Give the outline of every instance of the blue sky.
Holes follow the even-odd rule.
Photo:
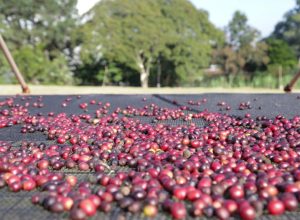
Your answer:
[[[244,12],[247,16],[250,24],[256,28],[261,32],[264,37],[269,35],[273,30],[278,21],[282,20],[283,17],[286,12],[294,7],[295,7],[295,0],[191,0],[197,8],[202,8],[208,11],[210,16],[210,20],[218,27],[222,28],[228,24],[232,17],[233,13],[237,10]]]
[[[210,20],[218,27],[222,28],[228,24],[232,17],[233,13],[237,10],[244,12],[247,16],[249,20],[249,24],[258,29],[262,33],[263,37],[268,36],[274,29],[276,23],[282,19],[284,14],[295,6],[295,0],[191,0],[196,7],[204,9],[208,11],[210,15]],[[81,14],[85,12],[93,6],[98,0],[78,0],[78,5],[79,13]]]

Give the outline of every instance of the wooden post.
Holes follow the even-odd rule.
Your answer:
[[[157,70],[157,88],[160,88],[161,86],[161,67],[160,58],[158,58],[158,62],[157,65],[158,63]]]
[[[28,94],[30,93],[29,87],[27,85],[24,79],[15,62],[4,40],[0,33],[0,47],[2,50],[7,60],[11,67],[11,68],[20,84],[21,84],[22,90],[23,93]]]
[[[106,84],[106,80],[108,72],[108,66],[109,65],[105,64],[104,76],[103,77],[102,86],[103,88]]]
[[[291,92],[293,88],[293,87],[296,83],[300,77],[300,70],[286,86],[285,85],[284,91],[287,92]]]
[[[281,90],[283,89],[282,81],[283,69],[281,65],[278,67],[278,89]]]

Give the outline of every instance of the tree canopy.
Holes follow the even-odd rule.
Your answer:
[[[68,65],[68,59],[72,53],[72,43],[71,38],[74,27],[75,29],[77,18],[77,12],[76,8],[77,0],[53,0],[49,1],[37,0],[0,0],[0,33],[2,33],[5,40],[15,56],[21,70],[29,81],[33,83],[72,83],[72,75]],[[0,61],[3,67],[0,72],[7,70],[6,65],[2,57]]]
[[[248,18],[244,13],[239,11],[235,12],[232,19],[224,30],[218,29],[210,22],[208,12],[197,8],[188,0],[101,0],[92,9],[82,16],[78,15],[76,8],[77,0],[0,0],[0,33],[6,41],[20,69],[29,83],[42,84],[68,84],[110,85],[153,86],[157,85],[166,86],[195,86],[207,83],[206,78],[212,78],[214,74],[207,70],[210,65],[219,67],[215,73],[232,85],[232,78],[238,79],[242,77],[252,80],[255,75],[267,75],[279,65],[290,71],[297,66],[297,60],[300,56],[300,0],[296,0],[296,7],[290,10],[276,27],[273,34],[265,39],[261,39],[259,31],[248,24]],[[14,78],[8,65],[1,52],[0,54],[0,82],[14,82]]]
[[[272,37],[279,39],[280,39],[286,42],[293,48],[296,53],[297,56],[300,57],[300,0],[296,0],[296,7],[287,12],[284,17],[283,21],[279,22],[276,26],[274,31],[272,35]]]
[[[245,46],[247,46],[255,42],[260,35],[259,31],[252,27],[248,24],[248,19],[246,15],[240,11],[236,11],[233,16],[232,20],[229,23],[226,29],[226,30],[228,37],[228,43],[233,47],[236,49],[241,48]]]
[[[281,65],[282,67],[293,68],[297,65],[297,59],[295,53],[291,47],[285,41],[277,39],[271,38],[270,38],[266,40],[266,42],[268,45],[268,55],[270,59],[270,64],[275,65]]]
[[[172,63],[174,67],[171,78],[191,79],[200,74],[201,69],[209,65],[212,47],[224,39],[221,31],[216,28],[210,23],[206,12],[198,10],[187,0],[155,0],[151,1],[129,0],[103,0],[81,18],[85,22],[81,29],[84,33],[83,43],[81,50],[81,56],[83,63],[100,62],[104,59],[108,63],[116,61],[126,66],[133,71],[139,73],[141,85],[147,88],[149,78],[152,68],[156,66],[158,59],[162,60],[162,69],[166,64],[170,68]]]
[[[232,75],[234,76],[239,73],[253,73],[269,63],[269,59],[267,53],[268,45],[264,42],[259,42],[259,31],[252,27],[248,24],[248,20],[245,14],[239,11],[236,11],[228,25],[225,29],[227,38],[227,41],[225,46],[217,49],[214,54],[215,60],[221,67],[228,80],[229,80]]]

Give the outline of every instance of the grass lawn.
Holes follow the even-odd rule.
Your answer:
[[[230,89],[226,88],[202,88],[198,87],[188,88],[172,88],[168,87],[160,88],[150,88],[144,89],[137,87],[118,87],[84,86],[44,86],[30,85],[31,94],[39,95],[62,94],[188,94],[211,93],[283,93],[283,91],[278,89],[249,88],[234,88]],[[13,95],[21,93],[21,87],[18,85],[0,85],[0,95]],[[296,90],[293,92],[300,92],[300,90]]]

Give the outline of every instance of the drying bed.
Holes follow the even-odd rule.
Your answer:
[[[10,173],[3,165],[2,158],[10,152],[17,152],[21,149],[28,148],[46,150],[50,148],[56,151],[65,149],[73,145],[89,145],[101,148],[102,144],[100,136],[98,141],[93,140],[89,137],[83,138],[82,143],[70,143],[71,137],[75,136],[77,130],[67,131],[73,135],[63,138],[55,133],[56,126],[64,127],[63,123],[75,122],[80,119],[82,123],[75,128],[92,129],[99,127],[105,131],[105,126],[100,127],[101,119],[113,115],[114,121],[108,123],[103,121],[103,125],[108,125],[108,133],[112,131],[110,125],[133,123],[140,124],[135,126],[155,133],[151,128],[170,129],[174,127],[185,129],[192,128],[198,132],[194,136],[190,134],[189,140],[177,147],[176,151],[184,153],[183,162],[198,152],[201,146],[191,144],[192,139],[199,139],[199,132],[215,123],[213,117],[218,118],[218,124],[223,120],[246,121],[235,125],[249,131],[265,129],[269,127],[274,129],[275,134],[277,128],[271,126],[273,121],[293,121],[292,129],[299,133],[297,118],[300,107],[300,96],[295,94],[202,94],[200,95],[109,95],[55,96],[28,96],[0,97],[0,150],[0,174],[6,183],[0,190],[0,207],[1,219],[66,219],[71,217],[75,219],[75,214],[70,216],[70,210],[66,210],[56,213],[48,206],[49,212],[42,201],[32,203],[32,198],[36,198],[37,193],[43,191],[40,199],[52,190],[43,185],[35,187],[31,190],[18,189],[13,193],[9,184]],[[187,214],[160,211],[169,207],[161,201],[148,201],[150,209],[143,208],[147,205],[146,199],[140,198],[140,207],[130,209],[123,204],[116,202],[112,202],[109,207],[98,207],[99,211],[90,215],[91,219],[145,219],[153,215],[153,219],[170,219],[174,217],[192,219],[196,218],[205,219],[214,216],[221,218],[228,217],[226,211],[222,210],[224,200],[217,198],[226,194],[226,199],[240,201],[233,195],[227,195],[229,188],[218,194],[219,187],[214,190],[213,185],[219,182],[219,179],[207,186],[203,185],[205,189],[201,191],[201,186],[197,187],[202,177],[202,173],[197,179],[195,188],[203,194],[211,195],[215,201],[204,205],[212,208],[213,213],[208,209],[204,211],[195,205],[195,200],[200,198],[187,198],[187,195],[177,194],[169,186],[165,186],[165,193],[161,194],[175,203],[185,204]],[[63,179],[67,176],[76,177],[77,183],[71,190],[75,191],[81,187],[86,188],[105,201],[100,195],[107,185],[100,183],[101,179],[91,164],[85,167],[89,159],[83,158],[82,168],[77,166],[66,168],[65,164],[47,168],[49,172]],[[122,165],[117,162],[105,161],[101,158],[98,162],[104,175],[113,177],[118,173],[127,173],[133,170],[138,173],[144,173],[148,170],[149,160],[145,166],[137,167],[126,161]],[[259,190],[263,191],[259,196],[262,201],[269,203],[274,198],[279,198],[284,192],[285,188],[278,183],[275,188],[257,189],[253,194],[257,195]],[[263,154],[263,163],[267,164],[272,172],[287,170],[285,165],[280,165],[282,158],[273,159],[281,149],[272,154]],[[220,164],[216,163],[212,165],[213,161],[205,162],[213,167],[197,168],[200,173],[213,169],[214,173],[206,173],[211,179],[218,174]],[[164,144],[156,139],[150,154],[159,154],[169,149],[158,149]],[[288,183],[294,184],[291,191],[295,198],[299,199],[296,173]],[[293,146],[288,146],[281,151],[293,150],[294,154],[300,153],[300,140],[296,139]],[[190,183],[188,178],[183,178],[178,173],[176,185],[183,188]],[[292,212],[287,212],[280,219],[297,219],[297,209]],[[259,219],[269,219],[273,218],[265,207]],[[5,125],[4,120],[13,116],[20,121]],[[223,151],[211,155],[219,163]],[[225,142],[229,139],[230,134],[225,129],[222,134]],[[235,210],[232,215],[234,219],[244,214],[237,214],[242,211]],[[298,160],[295,160],[293,174],[297,171]],[[176,174],[164,171],[166,175],[165,179]],[[77,206],[84,198],[79,198],[73,206]],[[249,120],[254,120],[255,127],[251,128]],[[113,151],[113,147],[106,150],[108,154]],[[38,160],[33,160],[33,166],[37,166]],[[104,138],[109,139],[112,134],[106,134]],[[152,170],[154,180],[158,174]],[[27,117],[16,115],[18,111]],[[129,145],[134,137],[130,135]],[[238,185],[244,185],[245,178]],[[251,171],[257,175],[253,166]],[[190,167],[181,167],[182,171]],[[33,170],[32,176],[38,175]],[[271,130],[268,134],[272,137],[272,129]],[[149,135],[146,131],[142,136]],[[125,153],[120,148],[118,152]],[[157,210],[152,211],[153,205]],[[178,162],[175,156],[174,163]],[[255,206],[252,200],[251,207]],[[32,118],[37,121],[32,123]],[[138,195],[134,200],[139,200]],[[241,196],[248,199],[247,195]],[[159,181],[163,182],[163,176]],[[184,193],[189,189],[183,189]],[[123,144],[124,140],[119,140]],[[262,185],[267,184],[262,181]],[[249,207],[246,203],[245,208]],[[243,158],[238,161],[242,162]],[[144,138],[144,142],[148,141]]]

